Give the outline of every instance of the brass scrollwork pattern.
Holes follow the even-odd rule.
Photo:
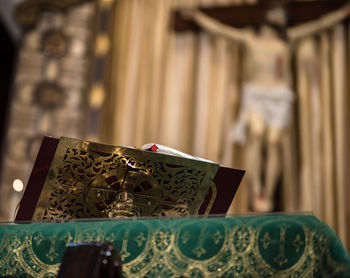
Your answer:
[[[133,201],[141,216],[157,216],[161,215],[170,216],[197,214],[208,191],[216,192],[215,185],[212,181],[219,166],[217,164],[152,153],[135,149],[105,145],[66,138],[61,138],[36,208],[33,219],[60,219],[83,218],[99,218],[106,217],[106,208],[111,207],[111,203],[115,201],[118,194],[125,191],[132,194]],[[217,194],[212,194],[206,211],[209,212]]]

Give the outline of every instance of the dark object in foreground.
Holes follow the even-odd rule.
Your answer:
[[[67,278],[71,277],[90,278],[96,278],[100,277],[109,278],[122,278],[122,263],[119,254],[111,243],[102,243],[95,242],[91,243],[69,244],[63,256],[61,266],[57,278]]]

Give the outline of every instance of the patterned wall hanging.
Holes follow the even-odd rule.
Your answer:
[[[9,216],[7,212],[13,211],[22,194],[14,191],[12,186],[14,181],[23,185],[27,181],[42,139],[44,135],[85,138],[89,124],[87,120],[89,113],[89,93],[91,82],[92,60],[94,56],[95,24],[97,6],[94,2],[78,1],[47,1],[35,2],[30,0],[20,4],[16,12],[17,20],[25,27],[32,27],[24,33],[19,52],[9,119],[2,172],[1,201],[1,217],[6,220]]]

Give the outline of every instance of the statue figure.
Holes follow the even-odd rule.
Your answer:
[[[327,14],[316,20],[293,27],[286,28],[286,18],[283,8],[277,7],[268,10],[258,32],[246,28],[240,29],[226,25],[197,10],[186,10],[182,13],[185,18],[193,21],[200,27],[214,35],[221,36],[242,44],[246,51],[243,76],[241,110],[233,131],[233,140],[244,143],[246,139],[245,127],[249,127],[249,134],[247,150],[247,175],[248,183],[252,185],[253,200],[252,205],[254,211],[267,212],[273,210],[273,197],[280,169],[280,155],[279,146],[282,132],[290,123],[291,111],[294,95],[292,90],[291,67],[291,53],[298,40],[330,27],[346,18],[350,12],[350,5],[348,4],[342,8]],[[267,142],[267,157],[266,164],[262,166],[262,148],[265,137]],[[261,178],[262,167],[265,167],[265,179],[263,184]]]

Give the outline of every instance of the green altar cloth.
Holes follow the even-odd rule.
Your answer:
[[[126,277],[350,277],[350,258],[337,236],[329,227],[311,215],[271,215],[265,216],[190,218],[119,220],[101,220],[59,223],[41,223],[0,225],[0,277],[55,277],[59,268],[61,258],[68,243],[87,241],[112,242],[119,251],[123,261],[123,270]]]

